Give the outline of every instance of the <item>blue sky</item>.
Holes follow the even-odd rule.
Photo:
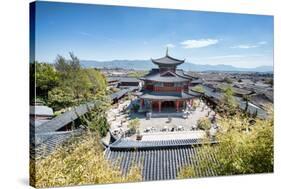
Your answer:
[[[164,56],[166,47],[169,47],[169,54],[175,58],[184,59],[190,62],[198,64],[223,64],[241,67],[273,66],[273,16],[268,16],[237,14],[194,11],[159,9],[126,7],[63,3],[45,2],[37,2],[36,9],[36,25],[35,32],[36,40],[35,44],[36,54],[36,60],[52,63],[58,54],[65,56],[71,51],[82,60],[105,60],[128,59],[128,60],[157,58]]]

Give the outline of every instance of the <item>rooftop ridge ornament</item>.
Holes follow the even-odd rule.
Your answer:
[[[180,60],[172,57],[170,56],[169,55],[169,49],[170,48],[166,47],[166,55],[163,57],[155,59],[151,58],[151,61],[155,64],[159,65],[172,66],[176,66],[181,64],[185,62],[185,58],[184,60]]]

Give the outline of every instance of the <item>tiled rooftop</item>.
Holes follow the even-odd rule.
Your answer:
[[[105,154],[106,158],[114,165],[120,167],[121,170],[125,175],[133,165],[137,165],[141,168],[142,176],[143,181],[157,180],[162,180],[173,179],[177,178],[179,172],[183,167],[188,165],[198,167],[199,160],[205,158],[209,158],[213,161],[215,161],[214,155],[212,152],[206,153],[198,153],[203,149],[200,146],[200,141],[195,139],[189,140],[181,140],[159,141],[133,141],[121,140],[116,142],[106,149]],[[197,168],[196,173],[201,176],[212,176],[217,175],[211,170],[206,171],[208,172],[203,172]]]

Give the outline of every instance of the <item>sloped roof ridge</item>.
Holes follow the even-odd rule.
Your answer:
[[[122,139],[120,139],[113,143],[109,146],[111,150],[127,150],[144,149],[171,148],[176,147],[174,148],[185,147],[189,146],[205,144],[206,142],[201,139],[181,139],[165,140],[145,141],[141,141],[129,140],[121,138]],[[217,143],[213,141],[212,141],[209,143]]]

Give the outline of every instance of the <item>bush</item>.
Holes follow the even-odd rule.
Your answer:
[[[132,167],[126,176],[122,174],[120,170],[109,163],[105,158],[103,154],[103,149],[100,144],[98,135],[94,134],[88,134],[78,139],[73,140],[44,159],[36,160],[36,162],[32,161],[30,166],[31,184],[37,188],[72,185],[95,184],[115,183],[122,182],[127,182],[140,181],[141,179],[140,169],[135,166]]]
[[[209,130],[211,127],[211,120],[210,122],[209,118],[203,117],[205,118],[200,118],[197,123],[199,129],[205,130]]]
[[[136,118],[131,120],[130,119],[128,126],[128,127],[131,131],[132,133],[136,133],[136,132],[138,129],[140,125],[140,120]]]
[[[273,116],[269,116],[266,120],[255,119],[255,123],[252,122],[252,118],[236,115],[235,116],[223,118],[217,122],[220,126],[220,129],[216,137],[219,142],[217,145],[207,145],[203,146],[198,156],[203,157],[198,164],[196,168],[188,166],[182,169],[178,175],[179,178],[206,176],[211,169],[217,176],[228,175],[263,173],[272,173],[273,171],[274,160],[273,139]],[[215,161],[205,157],[211,155],[215,156]],[[200,173],[197,171],[200,170]]]

